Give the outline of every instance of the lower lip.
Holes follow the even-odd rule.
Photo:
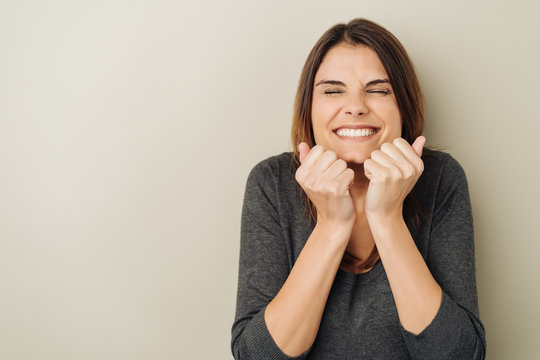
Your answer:
[[[360,136],[354,137],[346,136],[342,136],[338,135],[334,130],[334,133],[339,139],[352,142],[361,142],[369,140],[375,135],[377,134],[379,130],[376,130],[373,134],[366,136]]]

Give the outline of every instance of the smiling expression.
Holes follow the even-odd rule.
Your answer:
[[[379,148],[385,142],[391,141],[401,136],[401,115],[387,74],[382,63],[374,50],[364,45],[351,45],[342,43],[331,48],[325,56],[315,76],[312,105],[312,125],[315,142],[326,149],[336,152],[337,156],[345,161],[360,164],[370,157],[371,152]]]

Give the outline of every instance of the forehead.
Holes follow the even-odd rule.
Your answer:
[[[315,76],[315,80],[339,80],[346,83],[359,81],[364,84],[375,79],[389,78],[380,59],[375,51],[371,48],[365,45],[352,45],[343,43],[335,46],[330,49],[325,56]]]

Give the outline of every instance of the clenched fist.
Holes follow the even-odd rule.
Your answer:
[[[423,136],[419,136],[411,146],[407,141],[401,138],[397,138],[391,142],[384,143],[379,150],[376,150],[371,153],[371,157],[364,162],[364,172],[366,177],[370,180],[364,203],[366,214],[369,220],[370,216],[401,216],[403,203],[405,198],[413,188],[423,171],[423,162],[420,157],[426,140]]]
[[[323,221],[339,223],[353,224],[356,217],[353,201],[349,192],[349,188],[352,184],[354,179],[354,171],[348,167],[346,162],[337,158],[336,152],[325,150],[322,146],[316,145],[311,150],[305,142],[299,143],[299,151],[301,166],[297,169],[295,177],[298,182],[317,209],[317,221]]]

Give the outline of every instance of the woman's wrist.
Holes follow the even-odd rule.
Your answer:
[[[397,229],[403,228],[406,224],[402,214],[402,210],[397,210],[393,212],[383,213],[365,213],[372,233],[375,239],[388,234],[391,233]]]
[[[318,219],[314,230],[322,234],[324,238],[333,243],[337,244],[341,246],[346,246],[349,242],[354,224],[354,220],[344,221],[331,220],[327,219]]]

